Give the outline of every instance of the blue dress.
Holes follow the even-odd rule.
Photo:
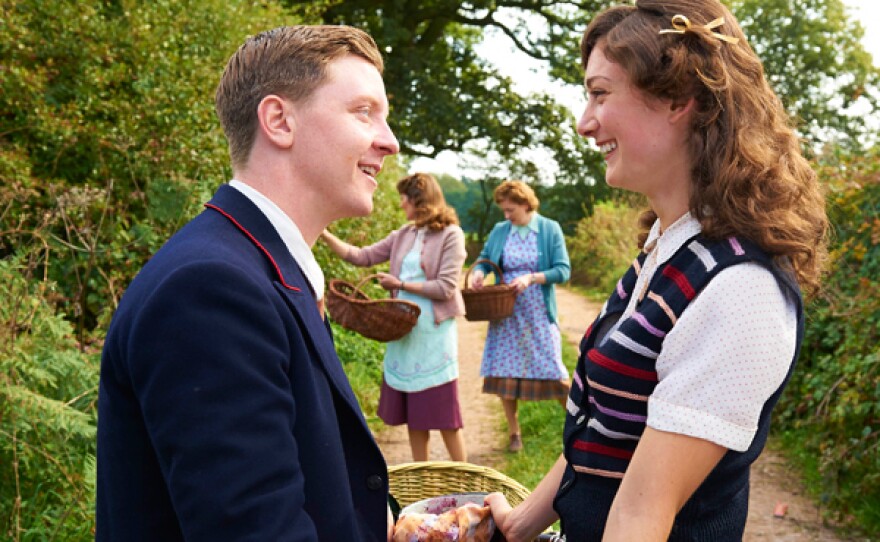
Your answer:
[[[567,380],[569,376],[561,358],[561,335],[558,326],[549,320],[540,285],[532,284],[517,296],[512,316],[490,322],[481,367],[481,377],[511,378],[539,380]],[[508,283],[521,275],[537,272],[538,257],[537,232],[527,229],[525,237],[513,228],[506,240],[502,256],[504,282]]]
[[[400,339],[387,344],[384,361],[385,381],[391,388],[405,392],[416,392],[444,384],[458,378],[457,347],[457,328],[454,318],[449,318],[438,324],[434,324],[434,313],[431,299],[405,291],[399,291],[398,299],[412,301],[419,305],[421,312],[416,325],[410,333]],[[424,232],[420,231],[412,249],[406,254],[402,262],[399,278],[406,283],[424,282],[426,278],[420,264],[420,257]]]

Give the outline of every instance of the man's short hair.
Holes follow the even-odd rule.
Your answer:
[[[258,105],[266,95],[276,95],[295,102],[307,99],[326,79],[326,67],[330,62],[349,55],[358,55],[374,65],[381,74],[384,68],[383,60],[374,40],[366,33],[353,27],[329,25],[303,26],[280,27],[263,32],[246,40],[228,61],[216,92],[215,107],[228,141],[230,156],[233,167],[246,165],[255,138]]]

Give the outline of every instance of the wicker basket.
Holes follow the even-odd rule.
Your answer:
[[[328,282],[326,305],[331,317],[344,328],[354,331],[368,338],[382,342],[397,340],[409,333],[416,324],[421,311],[417,303],[396,299],[371,299],[361,291],[361,287],[369,280],[378,277],[378,273],[365,276],[356,286],[341,279],[334,279]]]
[[[443,495],[466,492],[502,492],[513,507],[519,504],[530,494],[529,490],[517,481],[491,468],[464,462],[442,461],[428,461],[395,465],[388,468],[389,478],[389,490],[402,508],[420,500]]]
[[[506,318],[512,315],[516,297],[516,288],[503,282],[503,274],[500,268],[493,262],[487,259],[479,259],[472,264],[465,275],[464,286],[461,293],[465,304],[465,318],[470,321],[498,320]],[[483,287],[479,289],[473,289],[469,287],[469,277],[475,267],[481,263],[487,263],[494,267],[497,284]]]

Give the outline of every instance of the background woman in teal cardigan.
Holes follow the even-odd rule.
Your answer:
[[[514,286],[518,292],[513,315],[507,318],[490,322],[480,373],[484,377],[483,392],[497,395],[501,398],[509,430],[509,451],[516,452],[523,448],[517,412],[517,400],[540,400],[553,399],[564,403],[567,396],[569,375],[561,360],[561,342],[554,285],[569,280],[570,265],[562,231],[558,223],[537,213],[539,202],[532,189],[522,181],[509,180],[502,183],[494,192],[494,199],[507,219],[495,225],[479,257],[490,260],[502,269],[504,282]],[[480,289],[486,273],[492,269],[486,264],[479,264],[473,271],[473,286]]]

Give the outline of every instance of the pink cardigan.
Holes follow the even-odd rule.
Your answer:
[[[435,323],[439,323],[447,319],[464,314],[464,305],[459,286],[461,270],[466,257],[463,229],[456,225],[450,225],[440,231],[426,230],[420,260],[426,278],[421,296],[431,299],[434,311]],[[410,223],[394,231],[381,241],[364,248],[351,247],[343,259],[357,266],[368,267],[390,260],[390,273],[398,278],[403,258],[413,247],[417,234],[417,228]]]

